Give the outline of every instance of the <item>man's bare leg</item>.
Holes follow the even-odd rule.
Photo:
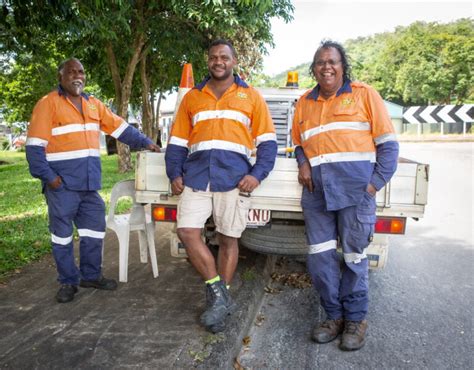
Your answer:
[[[238,240],[237,238],[230,237],[219,233],[219,240],[218,263],[218,271],[220,276],[225,280],[226,284],[230,284],[231,282],[237,266],[239,253]]]
[[[195,228],[178,228],[177,233],[179,238],[185,246],[187,254],[191,263],[196,269],[205,281],[209,280],[217,276],[216,263],[214,257],[208,247],[201,239],[201,229]]]

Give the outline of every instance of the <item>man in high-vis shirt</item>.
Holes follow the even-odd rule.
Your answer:
[[[47,202],[53,254],[56,263],[60,288],[56,295],[57,302],[64,303],[72,301],[79,286],[113,291],[117,286],[116,280],[103,278],[101,271],[103,238],[105,234],[105,204],[97,192],[101,187],[101,172],[99,136],[101,130],[134,148],[145,148],[155,151],[161,150],[152,141],[111,111],[97,99],[82,92],[86,79],[83,66],[78,59],[72,58],[61,63],[58,68],[59,85],[57,89],[40,99],[34,108],[28,130],[26,146],[26,155],[31,175],[40,179]],[[80,238],[80,267],[76,266],[73,250],[73,223],[76,227]]]
[[[298,101],[294,118],[292,134],[299,168],[299,182],[303,185],[302,204],[306,228],[307,241],[309,246],[307,264],[315,288],[319,294],[321,303],[326,312],[327,320],[313,329],[312,338],[319,343],[328,343],[342,333],[340,350],[357,350],[365,344],[367,325],[366,315],[368,310],[368,263],[366,250],[372,239],[376,217],[376,192],[386,185],[396,170],[399,149],[392,123],[380,95],[372,88],[364,83],[352,82],[350,78],[350,68],[345,51],[340,44],[330,41],[323,41],[314,56],[311,69],[318,83],[315,88],[305,93]],[[343,264],[336,250],[338,240],[342,248]]]
[[[273,168],[277,151],[276,135],[268,108],[260,94],[232,72],[237,62],[233,45],[224,40],[215,40],[208,49],[208,64],[209,76],[184,96],[172,128],[165,158],[167,174],[171,181],[173,194],[181,194],[178,206],[177,232],[186,249],[190,261],[206,282],[206,309],[201,318],[201,323],[212,332],[222,331],[225,327],[225,317],[234,310],[235,304],[228,293],[228,286],[231,282],[238,262],[238,239],[245,228],[250,204],[250,194],[270,172]],[[219,248],[217,264],[211,252],[201,238],[201,233],[206,221],[212,214],[219,238]],[[256,146],[256,160],[253,166],[249,160]]]

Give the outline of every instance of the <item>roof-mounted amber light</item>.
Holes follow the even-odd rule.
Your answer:
[[[298,72],[296,71],[289,71],[287,74],[287,80],[286,87],[293,87],[297,88],[298,86]]]

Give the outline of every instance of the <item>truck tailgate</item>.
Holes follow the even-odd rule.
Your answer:
[[[389,184],[377,193],[377,215],[409,217],[423,217],[424,210],[427,200],[429,166],[400,158],[396,173]],[[296,160],[292,158],[282,158],[278,157],[274,169],[270,174],[252,194],[252,208],[259,209],[266,209],[274,211],[286,211],[301,212],[300,200],[301,196],[301,186],[297,180],[298,170]],[[164,153],[139,152],[137,156],[136,181],[136,197],[138,202],[145,203],[177,204],[177,197],[170,195],[170,187],[165,168]]]

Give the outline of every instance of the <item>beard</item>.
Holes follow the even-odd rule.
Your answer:
[[[220,72],[215,72],[211,69],[209,69],[209,72],[212,78],[216,80],[221,81],[228,79],[233,73],[233,70],[225,70],[224,72],[218,71]]]

